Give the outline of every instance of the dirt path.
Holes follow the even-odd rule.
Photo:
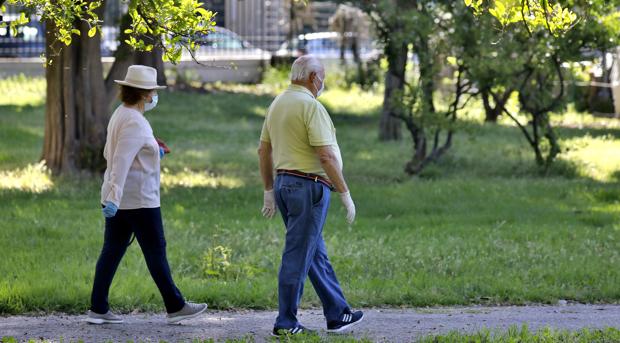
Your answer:
[[[353,336],[378,341],[400,342],[411,341],[421,336],[444,333],[454,330],[465,332],[477,331],[482,328],[505,329],[512,325],[521,325],[525,323],[533,330],[547,326],[558,329],[576,330],[586,328],[620,327],[620,305],[568,305],[562,306],[487,307],[422,308],[416,309],[365,309],[366,316],[363,322],[352,331]],[[219,341],[228,338],[241,338],[250,334],[257,343],[269,340],[269,335],[276,313],[271,311],[210,311],[202,317],[188,321],[182,325],[166,325],[164,314],[140,314],[124,315],[125,324],[95,326],[83,322],[85,316],[54,315],[40,317],[22,316],[0,317],[0,336],[11,336],[21,341],[32,339],[38,340],[99,342],[104,341],[154,341],[165,340],[171,342],[187,341],[212,338]],[[322,335],[326,335],[324,328],[325,324],[320,310],[304,310],[299,317],[301,322],[309,328],[319,330]]]

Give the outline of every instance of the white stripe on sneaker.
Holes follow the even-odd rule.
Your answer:
[[[363,312],[359,319],[350,322],[337,328],[329,329],[328,327],[327,332],[334,333],[344,332],[354,326],[358,325],[363,320],[364,316]],[[353,319],[352,314],[347,315]]]

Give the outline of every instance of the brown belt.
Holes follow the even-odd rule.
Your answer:
[[[323,177],[322,176],[310,173],[305,173],[300,171],[294,170],[277,169],[276,171],[278,175],[284,174],[298,177],[311,180],[315,182],[319,182],[327,186],[329,189],[333,191],[335,189],[333,185],[330,181]]]

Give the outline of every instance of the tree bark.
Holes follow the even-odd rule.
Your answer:
[[[63,46],[58,54],[58,42],[47,44],[46,54],[50,63],[46,70],[47,91],[44,142],[42,158],[53,172],[68,174],[84,169],[100,170],[104,165],[102,150],[105,140],[105,125],[107,121],[100,44],[100,35],[87,39],[75,39],[69,47]],[[48,42],[54,42],[54,23],[48,20],[46,38]],[[77,26],[81,32],[81,37],[88,37],[89,25],[79,22]]]
[[[401,123],[397,115],[401,110],[405,79],[405,72],[407,61],[408,46],[407,42],[397,42],[390,39],[385,48],[385,52],[388,62],[388,70],[386,74],[383,109],[380,121],[379,137],[380,141],[401,140]]]

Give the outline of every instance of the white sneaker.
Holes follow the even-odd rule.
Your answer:
[[[86,322],[93,324],[118,324],[123,323],[123,319],[109,311],[104,314],[100,314],[93,312],[89,310],[87,314]]]
[[[170,324],[175,324],[183,320],[184,320],[196,317],[203,313],[207,308],[207,304],[199,304],[188,302],[186,302],[183,308],[179,311],[172,313],[167,314],[167,322]]]

